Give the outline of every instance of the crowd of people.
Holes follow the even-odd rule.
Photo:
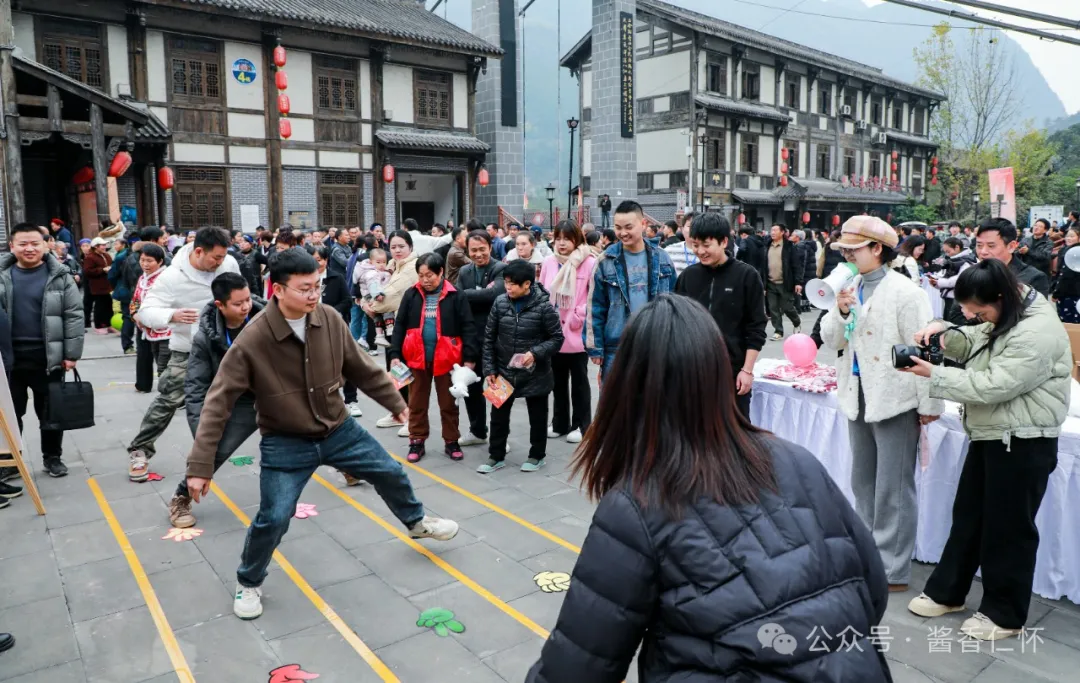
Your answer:
[[[1072,356],[1062,322],[1080,297],[1080,273],[1065,265],[1068,250],[1080,243],[1080,223],[1058,232],[1043,220],[1022,238],[1010,221],[992,217],[976,227],[893,227],[874,216],[854,216],[832,233],[816,235],[775,224],[764,235],[711,211],[654,227],[638,203],[628,200],[604,212],[610,228],[562,221],[552,227],[484,224],[474,219],[423,231],[409,218],[397,229],[266,230],[251,235],[209,227],[182,235],[155,226],[75,244],[64,226],[15,225],[0,263],[0,345],[20,427],[32,392],[47,474],[63,477],[63,433],[47,421],[47,387],[78,364],[86,333],[108,334],[118,308],[122,352],[136,354],[136,391],[156,392],[127,451],[129,480],[145,482],[161,436],[182,406],[194,440],[186,471],[168,506],[171,525],[189,528],[217,470],[254,432],[260,432],[262,498],[240,557],[233,610],[243,620],[262,615],[261,589],[273,553],[287,531],[301,491],[320,464],[338,468],[349,486],[370,482],[413,538],[452,539],[458,525],[427,514],[402,467],[361,424],[360,392],[388,411],[372,423],[408,439],[408,462],[428,458],[433,391],[445,457],[460,463],[469,447],[487,447],[475,471],[488,475],[506,466],[512,407],[522,398],[528,418],[529,448],[519,468],[530,473],[544,468],[550,438],[578,445],[573,468],[599,504],[556,627],[528,681],[621,680],[642,640],[655,655],[642,660],[642,680],[660,680],[693,667],[727,674],[745,665],[783,669],[792,680],[889,679],[882,653],[802,653],[791,659],[759,646],[758,620],[783,618],[789,632],[814,625],[852,626],[866,638],[883,617],[888,591],[908,591],[917,520],[914,474],[921,428],[939,418],[945,399],[961,403],[971,445],[954,503],[952,529],[940,564],[908,609],[929,619],[962,609],[976,569],[983,568],[983,603],[961,630],[987,641],[1019,633],[1026,620],[1039,537],[1033,520],[1057,460],[1057,440],[1068,403]],[[799,333],[805,286],[843,262],[859,272],[815,325],[817,343],[837,352],[838,405],[850,424],[853,509],[813,455],[750,424],[754,367],[769,338],[784,339],[783,318]],[[906,371],[893,366],[892,346],[940,344],[948,364],[913,358]],[[0,471],[0,508],[22,492],[11,469]],[[943,293],[944,320],[932,320],[922,277]],[[594,419],[589,364],[596,365],[602,390]],[[752,552],[738,554],[727,539],[756,537]],[[754,520],[766,517],[773,533],[763,537]],[[666,638],[671,623],[683,624],[680,638]],[[804,509],[816,523],[797,521]]]

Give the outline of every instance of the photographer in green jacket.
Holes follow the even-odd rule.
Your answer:
[[[971,441],[956,491],[951,531],[939,563],[927,583],[922,594],[910,602],[909,609],[922,617],[935,617],[962,610],[976,570],[981,567],[984,593],[979,612],[964,622],[960,631],[980,640],[994,640],[1018,634],[1026,624],[1039,539],[1035,518],[1057,461],[1058,437],[1068,409],[1072,356],[1068,338],[1052,304],[1028,286],[1020,284],[1008,267],[991,258],[965,270],[956,283],[955,298],[966,318],[981,323],[959,329],[937,320],[916,335],[915,343],[929,347],[931,335],[940,334],[945,357],[959,362],[963,367],[936,366],[918,358],[908,371],[931,379],[930,396],[963,403],[964,426]]]

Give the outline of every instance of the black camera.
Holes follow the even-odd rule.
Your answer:
[[[894,368],[901,369],[914,367],[915,363],[912,359],[916,357],[934,365],[941,365],[945,362],[944,353],[940,339],[940,333],[929,335],[927,347],[900,344],[894,345],[892,349],[892,359]]]

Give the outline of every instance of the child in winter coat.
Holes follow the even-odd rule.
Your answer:
[[[368,254],[368,259],[357,264],[358,274],[357,279],[362,299],[369,302],[381,296],[386,285],[390,281],[391,273],[388,267],[387,253],[381,249],[372,249]],[[388,312],[374,315],[372,319],[376,328],[376,344],[385,347],[390,346],[389,339],[393,336],[395,312]]]

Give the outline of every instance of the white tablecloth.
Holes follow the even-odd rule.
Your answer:
[[[932,315],[934,319],[939,319],[943,318],[943,313],[944,303],[939,290],[931,284],[926,276],[922,276],[921,285],[923,290],[927,295],[929,299],[931,307]]]
[[[1040,539],[1033,590],[1037,594],[1049,599],[1067,598],[1080,603],[1080,419],[1069,417],[1059,441],[1058,465],[1050,478],[1047,491],[1036,518]],[[852,457],[848,437],[847,419],[838,409],[835,394],[808,394],[783,383],[759,379],[754,384],[751,412],[752,423],[806,448],[820,460],[848,499],[853,502],[850,478]],[[931,459],[926,469],[916,467],[916,483],[918,494],[918,528],[914,558],[920,561],[938,562],[951,527],[951,512],[957,484],[967,452],[968,441],[955,408],[926,429]]]

